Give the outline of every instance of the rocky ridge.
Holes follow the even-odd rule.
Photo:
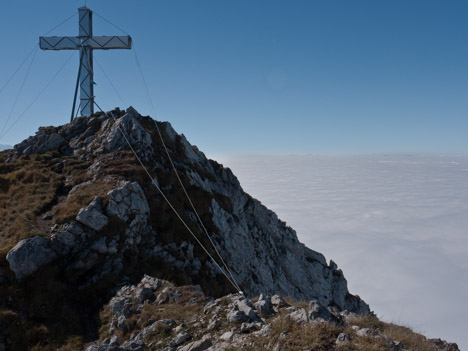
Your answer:
[[[199,287],[177,287],[169,282],[145,275],[137,285],[128,285],[121,288],[105,307],[102,313],[104,322],[100,341],[87,346],[86,351],[141,351],[145,350],[178,351],[269,350],[311,349],[316,350],[379,350],[402,351],[413,349],[422,350],[458,351],[458,346],[438,339],[427,339],[408,330],[404,331],[399,327],[380,322],[372,315],[363,317],[351,312],[341,311],[333,307],[326,307],[316,300],[299,303],[276,295],[261,294],[252,300],[240,294],[231,294],[218,299],[206,298]],[[396,335],[403,340],[393,340]],[[367,323],[372,327],[364,327]],[[306,337],[308,333],[313,336]],[[400,333],[395,332],[400,328]]]
[[[38,132],[10,150],[0,153],[0,200],[5,202],[0,244],[2,253],[0,264],[0,347],[22,350],[35,345],[37,350],[64,349],[82,349],[83,345],[98,338],[105,339],[88,346],[89,350],[134,350],[159,348],[166,350],[216,350],[251,347],[281,349],[285,337],[280,333],[274,344],[265,340],[261,346],[250,337],[270,338],[269,329],[276,327],[273,319],[278,318],[285,326],[317,324],[333,334],[333,345],[339,345],[339,339],[354,341],[358,332],[348,331],[347,336],[334,334],[337,330],[344,331],[348,317],[371,316],[369,306],[357,296],[350,294],[343,273],[334,262],[300,243],[295,232],[258,201],[245,193],[231,170],[206,157],[182,135],[177,134],[168,122],[157,122],[129,108],[126,112],[118,109],[86,118],[77,118],[72,123],[57,127],[41,127]],[[160,188],[214,257],[215,251],[206,238],[195,214],[187,203],[158,135],[158,127],[179,174],[218,250],[228,264],[245,295],[239,295],[187,231],[164,201],[154,185]],[[123,135],[122,129],[154,179],[150,180],[132,153]],[[31,207],[15,208],[18,195],[25,196]],[[280,295],[308,303],[287,303]],[[186,316],[198,321],[189,329],[184,327],[192,323]]]
[[[190,144],[183,135],[178,135],[168,123],[163,123],[161,128],[169,142],[179,149],[169,148],[173,154],[180,153],[175,159],[179,173],[183,175],[191,187],[202,191],[211,198],[204,216],[210,216],[213,239],[222,255],[230,265],[236,279],[247,294],[255,294],[261,291],[272,294],[278,293],[300,299],[316,299],[325,305],[334,305],[340,308],[361,313],[369,312],[368,306],[360,299],[348,293],[347,284],[342,272],[332,260],[328,265],[323,255],[307,248],[299,242],[295,232],[258,201],[246,194],[231,171],[206,158],[204,154]],[[129,251],[141,253],[147,258],[157,256],[176,267],[197,274],[201,269],[208,270],[213,278],[220,273],[208,259],[203,263],[193,254],[194,244],[187,241],[158,245],[158,232],[148,224],[150,213],[147,197],[139,184],[129,179],[119,179],[116,187],[105,195],[106,199],[97,197],[78,213],[74,221],[51,228],[49,238],[38,237],[28,238],[18,243],[6,256],[10,266],[20,280],[37,270],[41,265],[47,264],[64,255],[75,255],[76,259],[68,265],[70,269],[90,269],[104,256],[102,275],[109,273],[119,274],[122,264],[117,256]],[[124,129],[138,154],[150,167],[164,173],[170,173],[160,147],[157,153],[150,132],[142,126],[142,117],[131,107],[127,112],[116,111],[91,118],[78,118],[73,123],[57,128],[41,128],[36,135],[15,146],[16,154],[10,154],[10,160],[19,155],[43,154],[56,149],[63,155],[76,156],[93,161],[87,172],[97,178],[97,168],[105,167],[106,157],[129,148],[119,129]],[[126,226],[122,237],[104,238],[96,234],[108,224],[109,218],[117,219]],[[193,212],[184,208],[187,217],[198,227]],[[161,180],[157,181],[162,187],[171,188],[178,184],[166,184]],[[73,195],[74,190],[88,184],[78,184],[68,193]],[[102,201],[109,201],[107,207],[103,208]],[[220,198],[229,204],[222,204]],[[162,201],[158,198],[149,201]]]

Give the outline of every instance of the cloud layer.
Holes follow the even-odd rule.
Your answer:
[[[299,239],[313,249],[334,260],[343,270],[351,292],[360,295],[382,319],[408,325],[430,337],[440,337],[459,344],[461,349],[468,349],[468,337],[465,329],[468,322],[468,220],[468,156],[281,156],[275,157],[233,157],[220,160],[230,167],[239,179],[244,189],[274,211],[297,231]]]

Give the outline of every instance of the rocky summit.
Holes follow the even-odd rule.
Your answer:
[[[25,350],[194,350],[271,349],[277,350],[330,349],[358,349],[366,339],[375,350],[399,350],[415,342],[398,340],[387,330],[393,330],[377,320],[363,300],[349,293],[343,273],[332,260],[327,262],[323,255],[306,247],[298,241],[296,233],[257,200],[245,193],[231,170],[208,158],[166,122],[158,122],[140,115],[131,107],[124,112],[119,109],[76,119],[71,123],[58,127],[41,127],[38,132],[9,150],[0,152],[0,349]],[[241,295],[212,260],[211,255],[221,264],[218,251],[242,290]],[[458,350],[454,344],[430,342],[422,337],[427,348],[408,348],[416,350]],[[183,184],[197,212],[193,210],[180,183]]]

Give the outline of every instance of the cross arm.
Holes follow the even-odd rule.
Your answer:
[[[105,50],[110,49],[131,49],[132,45],[132,40],[130,36],[93,36],[86,41],[88,42],[84,45],[88,45],[95,49],[101,49]]]
[[[54,36],[50,37],[39,37],[39,43],[41,50],[75,50],[80,48],[81,44],[81,40],[77,37],[61,37]]]
[[[93,49],[100,49],[104,50],[113,49],[131,49],[132,40],[130,36],[94,36],[89,38],[71,37],[40,37],[40,48],[44,50],[75,50],[81,47],[89,47]]]

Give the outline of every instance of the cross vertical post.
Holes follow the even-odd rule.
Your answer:
[[[80,107],[81,115],[86,116],[91,116],[94,112],[94,97],[93,64],[92,49],[89,45],[89,39],[92,38],[92,11],[86,7],[81,7],[79,10],[79,38],[82,45],[80,48],[80,75],[79,79],[80,83]]]
[[[74,37],[72,36],[66,36],[60,37],[56,36],[48,37],[40,37],[40,48],[44,50],[80,50],[80,56],[79,76],[78,78],[80,94],[80,106],[81,116],[91,116],[94,112],[94,91],[93,50],[126,49],[131,49],[132,45],[132,41],[130,36],[93,36],[92,23],[92,11],[85,6],[78,9],[79,17],[79,35]]]

